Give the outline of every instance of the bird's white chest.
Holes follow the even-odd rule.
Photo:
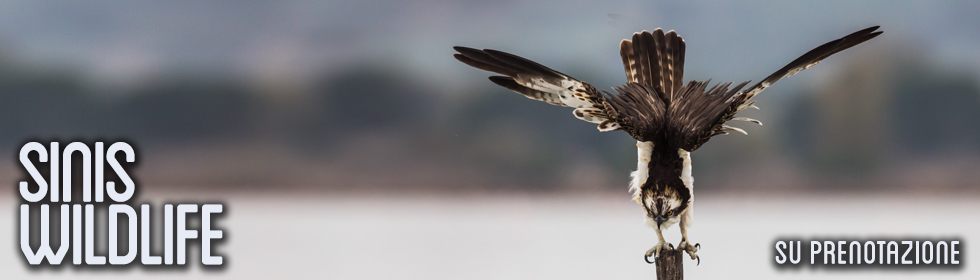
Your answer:
[[[686,151],[683,149],[678,149],[679,157],[683,160],[681,176],[681,179],[684,184],[689,190],[693,194],[693,185],[692,168],[690,152]]]
[[[642,204],[640,196],[640,189],[644,182],[646,182],[649,176],[648,167],[652,157],[654,143],[652,142],[637,141],[636,145],[638,150],[637,153],[638,160],[637,165],[637,170],[632,172],[629,191],[632,193],[633,200]]]
[[[653,142],[647,141],[637,141],[637,170],[631,173],[630,190],[635,201],[642,204],[640,196],[640,188],[649,179],[649,173],[648,169],[652,156],[654,146]],[[693,197],[693,183],[692,168],[690,152],[678,148],[678,155],[683,161],[681,175],[680,179],[688,189]]]

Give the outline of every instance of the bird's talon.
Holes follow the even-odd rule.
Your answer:
[[[645,261],[650,264],[651,264],[655,263],[649,260],[649,257],[653,256],[654,258],[659,257],[660,253],[668,248],[672,250],[674,248],[672,244],[666,242],[660,241],[662,242],[659,242],[648,250],[647,251],[645,255]]]
[[[699,266],[700,262],[700,257],[698,257],[700,256],[696,257],[697,262],[697,266]]]
[[[686,237],[677,248],[684,251],[689,255],[692,260],[698,260],[698,264],[700,262],[699,257],[696,253],[701,245],[698,243],[694,244],[693,246],[689,243],[687,242]]]

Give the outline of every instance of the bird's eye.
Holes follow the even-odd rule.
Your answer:
[[[672,210],[668,212],[667,215],[670,216],[674,213],[673,212]]]

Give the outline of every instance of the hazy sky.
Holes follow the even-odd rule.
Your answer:
[[[980,37],[975,27],[980,25],[978,2],[852,1],[815,1],[804,3],[781,1],[741,1],[737,3],[704,1],[505,1],[497,3],[478,1],[91,1],[58,2],[40,1],[0,2],[0,53],[43,65],[80,68],[91,78],[105,80],[126,80],[175,70],[260,77],[304,79],[315,72],[340,70],[354,64],[392,62],[426,79],[454,84],[458,77],[476,78],[476,71],[466,71],[450,57],[453,45],[500,49],[527,57],[574,76],[603,73],[601,78],[618,82],[622,77],[617,43],[637,30],[661,28],[677,30],[688,43],[687,70],[691,78],[715,78],[720,81],[758,80],[814,46],[868,26],[881,25],[886,34],[865,48],[901,45],[917,49],[926,56],[957,67],[980,69]],[[603,89],[615,85],[599,83]]]

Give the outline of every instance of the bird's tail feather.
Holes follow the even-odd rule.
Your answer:
[[[664,102],[668,105],[673,99],[676,91],[680,89],[683,85],[684,60],[686,45],[682,37],[678,36],[674,31],[664,32],[659,28],[651,32],[645,31],[632,34],[632,40],[623,40],[620,45],[622,58],[628,81],[651,86]]]

